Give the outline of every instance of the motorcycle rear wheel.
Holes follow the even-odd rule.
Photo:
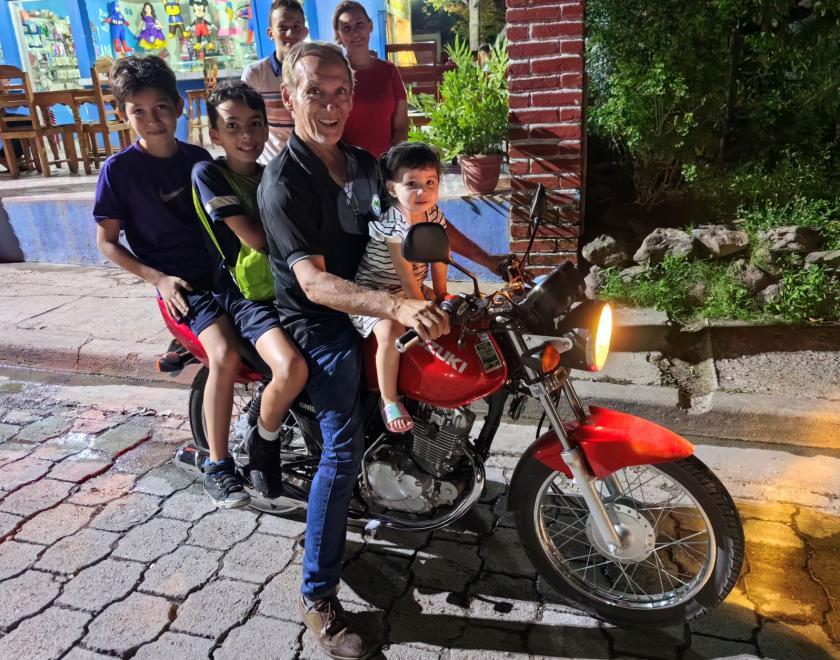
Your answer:
[[[561,472],[555,472],[529,455],[519,470],[523,485],[512,505],[524,547],[541,576],[570,603],[618,625],[663,627],[699,618],[722,602],[738,580],[744,557],[744,538],[740,518],[731,497],[715,475],[695,456],[667,464],[635,466],[614,473],[610,491],[605,481],[595,482],[606,503],[611,502],[620,520],[635,532],[634,559],[612,559],[589,519],[588,510],[575,484]]]
[[[204,393],[209,372],[207,366],[202,366],[195,376],[191,385],[188,407],[190,427],[196,445],[205,449],[209,449],[206,432],[203,408]],[[257,390],[258,383],[250,383],[244,384],[236,383],[234,387],[233,407],[231,421],[231,436],[233,432],[233,426],[242,414],[248,412]]]

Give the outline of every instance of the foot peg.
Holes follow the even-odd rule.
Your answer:
[[[377,538],[378,533],[381,526],[381,520],[373,519],[368,522],[363,530],[362,535],[364,539],[369,539],[373,540]]]

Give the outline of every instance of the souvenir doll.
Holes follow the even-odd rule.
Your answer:
[[[107,4],[108,16],[102,21],[109,24],[110,35],[114,48],[115,54],[123,53],[124,54],[132,52],[133,48],[129,47],[126,41],[126,29],[127,21],[120,10],[119,0],[113,0]]]
[[[214,0],[217,6],[217,11],[219,23],[218,37],[228,37],[237,36],[240,32],[240,30],[234,21],[235,15],[232,0]]]
[[[168,33],[170,38],[175,37],[180,29],[182,39],[185,35],[185,26],[180,4],[178,0],[164,0],[164,6],[165,12],[168,17]]]
[[[254,22],[252,10],[250,2],[239,7],[236,11],[237,18],[246,22],[246,26],[245,30],[246,36],[245,44],[249,46],[254,42]]]
[[[195,41],[194,49],[199,53],[199,57],[203,57],[204,53],[215,49],[215,45],[210,39],[211,31],[216,29],[214,25],[209,21],[208,0],[191,0],[190,5],[194,19],[191,25],[191,31]]]
[[[166,46],[166,41],[154,9],[151,3],[145,2],[142,7],[140,14],[140,19],[143,30],[137,35],[138,45],[145,50],[160,50]]]

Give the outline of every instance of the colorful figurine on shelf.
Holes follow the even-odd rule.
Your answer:
[[[232,0],[214,0],[217,6],[217,11],[219,23],[218,37],[230,37],[237,36],[241,31],[234,21],[235,15]]]
[[[108,16],[102,21],[109,24],[110,34],[114,49],[116,55],[130,53],[133,49],[129,47],[126,41],[126,29],[127,21],[120,10],[119,0],[113,0],[107,4]]]
[[[209,20],[209,10],[208,0],[190,0],[190,7],[193,13],[194,19],[191,25],[191,31],[195,41],[194,47],[200,59],[203,59],[205,53],[215,50],[215,45],[211,39],[211,30],[217,29]]]
[[[164,4],[164,8],[168,18],[168,28],[169,38],[174,38],[180,30],[182,40],[186,34],[184,20],[180,4],[178,0],[165,0]]]
[[[150,2],[145,2],[142,7],[140,14],[140,19],[142,27],[142,31],[137,36],[138,45],[145,50],[160,50],[166,46],[166,41],[160,23],[157,18],[155,10]]]
[[[245,30],[246,36],[245,44],[249,46],[254,42],[254,20],[252,8],[250,2],[249,3],[240,6],[236,11],[237,18],[246,22],[246,26]]]

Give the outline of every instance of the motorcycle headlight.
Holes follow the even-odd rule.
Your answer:
[[[609,354],[612,330],[612,309],[607,303],[600,301],[585,301],[573,309],[559,324],[559,328],[573,343],[573,349],[562,354],[561,363],[568,368],[590,371],[601,371]]]

